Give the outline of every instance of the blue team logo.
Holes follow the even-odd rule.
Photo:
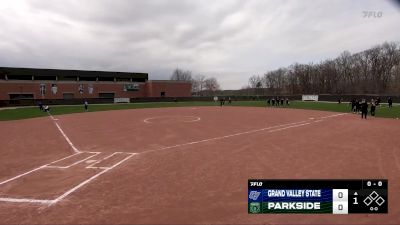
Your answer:
[[[261,193],[262,192],[254,191],[250,191],[249,195],[249,199],[256,201],[260,195]]]

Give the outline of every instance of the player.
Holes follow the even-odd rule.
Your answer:
[[[359,100],[357,98],[355,105],[356,103],[356,113],[360,113],[361,111],[361,105]]]
[[[351,102],[351,109],[353,112],[354,114],[356,111],[356,100],[353,98]]]
[[[276,97],[276,106],[279,106],[280,101],[279,97]]]
[[[267,105],[270,106],[271,104],[271,99],[269,98],[267,98]]]
[[[48,113],[50,111],[50,107],[47,105],[45,106],[44,107],[44,111]]]
[[[282,107],[284,104],[284,98],[281,98],[280,102],[281,101],[282,102],[280,103]]]
[[[222,107],[224,104],[224,98],[221,97],[220,100],[220,106]]]
[[[231,97],[229,97],[228,100],[228,104],[231,104],[232,102]]]
[[[289,104],[289,100],[290,99],[286,98],[286,105],[289,106],[290,102]]]
[[[43,109],[44,111],[43,104],[40,100],[38,103],[39,109],[41,111],[43,111]]]
[[[389,97],[388,100],[388,104],[389,108],[392,108],[393,101],[391,97]]]
[[[379,96],[378,96],[376,100],[376,106],[380,106],[380,102],[381,100]]]
[[[370,112],[371,116],[375,116],[375,113],[376,105],[374,97],[372,100],[371,98],[371,104],[370,102],[371,107]]]
[[[84,104],[85,111],[88,111],[88,101],[86,100],[85,99]]]
[[[275,106],[275,98],[272,98],[272,106]]]
[[[215,95],[213,99],[216,104],[218,100],[218,99],[217,95],[216,97]]]
[[[364,118],[367,119],[368,109],[368,104],[366,100],[364,99],[360,105],[361,113],[362,117],[360,118]]]

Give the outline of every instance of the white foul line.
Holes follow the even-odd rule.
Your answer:
[[[79,153],[80,152],[74,145],[67,136],[59,125],[55,118],[49,113],[51,112],[48,112],[49,115],[62,135],[63,135],[64,138],[68,143],[75,153]]]
[[[299,127],[301,126],[308,125],[311,123],[303,123],[301,124],[290,126],[285,127],[277,129],[267,131],[271,133],[272,132],[274,132],[279,131],[291,128]]]
[[[321,119],[330,118],[344,115],[349,114],[347,113],[338,113],[340,114],[336,114],[328,116],[321,117]]]
[[[306,125],[307,121],[299,121],[301,122],[297,122],[279,125],[272,126],[259,129],[252,130],[244,132],[241,132],[233,134],[223,136],[196,141],[180,144],[165,147],[158,149],[151,150],[140,153],[139,154],[151,152],[154,152],[162,150],[174,148],[190,145],[206,142],[211,141],[224,139],[245,134],[249,134],[258,132],[268,130],[285,126],[288,126],[297,124],[301,124]]]
[[[219,140],[241,135],[254,133],[262,131],[269,130],[276,128],[287,126],[290,126],[288,127],[283,129],[279,129],[276,131],[307,125],[311,124],[307,122],[309,122],[310,121],[298,121],[300,122],[296,122],[268,127],[242,132],[232,134],[223,136],[196,141],[180,144],[174,145],[152,150],[145,151],[137,154],[149,153],[150,152],[155,152],[168,149],[180,147],[190,145],[206,142],[210,141]],[[348,114],[349,113],[341,113],[332,115],[329,116],[321,117],[321,119],[335,117]],[[316,118],[309,118],[309,120],[313,120]],[[323,121],[321,120],[317,120],[317,122]],[[291,126],[294,125],[296,126]],[[273,132],[275,131],[270,131]]]
[[[0,198],[0,201],[6,202],[21,203],[34,203],[47,204],[51,204],[55,201],[53,200],[48,200],[32,199],[26,199],[10,198]]]

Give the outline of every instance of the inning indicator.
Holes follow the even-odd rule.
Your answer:
[[[381,213],[388,213],[388,181],[384,179],[342,180],[269,180],[253,179],[248,181],[248,213],[253,214],[284,213],[314,213],[341,214],[370,213],[374,214]]]

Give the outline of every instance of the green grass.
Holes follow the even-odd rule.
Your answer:
[[[99,111],[118,110],[126,109],[149,108],[174,107],[207,106],[215,106],[219,104],[212,102],[156,102],[152,103],[141,103],[119,104],[107,104],[89,105],[89,112]],[[349,112],[350,108],[347,103],[337,104],[338,103],[315,102],[308,102],[294,101],[288,106],[284,106],[282,107],[302,109],[317,110],[340,112]],[[38,107],[21,107],[23,108],[9,109],[4,109],[0,110],[0,121],[24,119],[47,116],[46,113],[39,111]],[[77,113],[83,113],[84,111],[83,105],[76,105],[72,106],[51,106],[51,113],[54,115]],[[391,109],[384,107],[381,108],[377,107],[376,114],[377,117],[395,118],[400,117],[400,106],[397,105]],[[267,107],[266,101],[233,101],[232,106],[262,107]]]

